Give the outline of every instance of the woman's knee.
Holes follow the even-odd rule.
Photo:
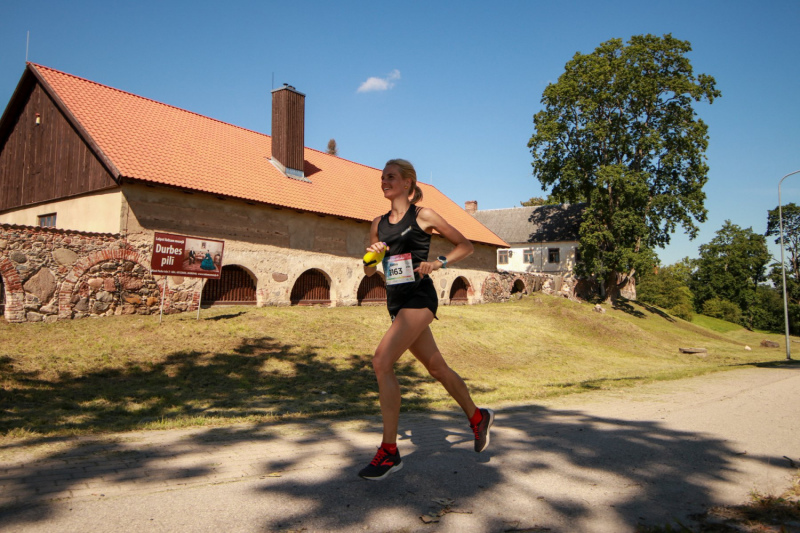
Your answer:
[[[439,361],[434,360],[427,366],[427,370],[432,377],[438,381],[442,381],[448,377],[452,371],[443,359],[439,358],[438,357]]]
[[[379,351],[374,354],[372,361],[372,365],[374,373],[379,377],[383,375],[389,374],[393,373],[393,369],[394,365],[390,357],[383,353]]]

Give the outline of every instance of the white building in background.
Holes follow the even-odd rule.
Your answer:
[[[477,210],[477,202],[471,201],[465,203],[465,209],[500,238],[509,243],[510,247],[497,249],[497,270],[508,272],[542,273],[557,276],[571,276],[577,258],[579,239],[579,230],[584,204],[566,204],[486,210]]]

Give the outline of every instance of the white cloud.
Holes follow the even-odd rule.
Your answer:
[[[399,70],[395,69],[383,78],[375,77],[371,77],[361,84],[357,91],[358,92],[385,91],[394,87],[396,81],[400,79],[401,75]]]

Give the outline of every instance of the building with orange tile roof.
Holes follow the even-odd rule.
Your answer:
[[[35,226],[43,223],[68,230],[116,234],[146,255],[151,251],[155,231],[226,241],[222,269],[250,279],[254,290],[246,301],[263,305],[280,305],[306,301],[346,306],[362,302],[365,282],[359,260],[368,242],[369,222],[389,209],[380,187],[380,170],[303,146],[304,95],[288,85],[273,91],[272,136],[255,132],[30,62],[0,120],[0,223]],[[482,282],[495,271],[496,249],[508,245],[434,186],[420,182],[424,197],[419,205],[431,207],[473,242],[476,254],[452,268],[436,272],[434,278],[443,304],[453,300],[480,303]],[[170,291],[200,291],[196,279],[170,279]],[[430,253],[434,256],[449,250],[449,242],[435,235]],[[310,291],[326,284],[326,289],[310,299],[302,284]]]

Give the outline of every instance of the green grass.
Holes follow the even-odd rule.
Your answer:
[[[692,320],[692,323],[708,329],[722,333],[727,333],[740,330],[745,328],[740,325],[720,319],[703,315],[695,314]]]
[[[292,308],[216,308],[202,311],[198,321],[194,313],[165,316],[162,324],[153,316],[130,316],[30,324],[0,324],[0,436],[17,438],[222,424],[237,422],[378,413],[377,389],[371,367],[372,352],[389,324],[386,310],[378,307]],[[538,294],[508,303],[441,307],[432,327],[439,347],[451,366],[463,376],[479,404],[497,406],[585,391],[625,387],[656,380],[675,379],[747,365],[784,360],[784,350],[759,348],[762,337],[783,342],[781,335],[766,336],[739,328],[725,331],[717,323],[680,321],[652,308],[632,303],[599,315],[591,306]],[[405,411],[456,407],[450,397],[408,353],[397,364]],[[706,347],[706,357],[679,353],[678,347]]]

